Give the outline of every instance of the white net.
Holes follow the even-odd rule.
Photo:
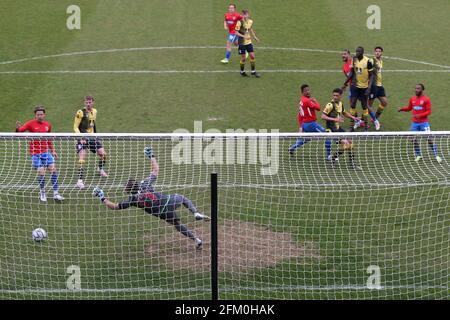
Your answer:
[[[97,175],[98,157],[89,151],[85,165],[84,190],[76,188],[79,172],[75,147],[77,135],[50,134],[60,158],[56,160],[60,192],[66,199],[62,202],[53,201],[51,175],[46,175],[47,203],[39,201],[39,184],[28,153],[28,141],[37,136],[20,134],[2,134],[0,141],[1,154],[0,165],[1,194],[0,199],[0,297],[4,299],[210,299],[210,224],[197,220],[183,205],[177,211],[182,223],[203,241],[203,250],[196,250],[195,242],[184,236],[171,225],[137,208],[110,210],[91,194],[95,186],[101,187],[110,201],[118,202],[127,198],[122,189],[129,178],[143,179],[150,174],[151,164],[143,152],[145,146],[152,146],[160,169],[155,189],[164,194],[180,194],[191,200],[200,212],[210,213],[210,172],[219,173],[219,245],[219,292],[222,299],[448,299],[450,205],[449,132],[418,134],[406,133],[301,135],[309,141],[290,155],[287,149],[300,137],[293,135],[182,135],[98,135],[108,156],[105,167],[109,176],[105,178]],[[48,240],[38,243],[32,240],[31,231],[39,226],[48,232]],[[326,161],[325,140],[332,141],[332,155],[339,155],[339,161]],[[422,158],[416,163],[413,138],[421,147]],[[336,142],[345,138],[353,140],[353,148],[346,147]],[[433,141],[442,162],[437,161],[428,139]]]

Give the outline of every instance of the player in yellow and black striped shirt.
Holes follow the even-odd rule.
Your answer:
[[[238,52],[241,56],[240,65],[240,74],[246,78],[247,74],[245,71],[246,51],[250,57],[251,71],[251,75],[257,78],[261,76],[256,72],[255,63],[255,55],[253,46],[252,41],[252,36],[259,43],[259,39],[256,35],[253,29],[253,20],[250,18],[248,10],[242,10],[242,15],[243,19],[239,21],[236,25],[235,33],[239,37],[238,42],[239,46],[238,48]]]
[[[378,99],[380,103],[377,110],[375,116],[379,119],[384,109],[388,103],[384,87],[382,83],[382,79],[383,59],[382,61],[383,47],[377,46],[374,50],[374,64],[375,80],[372,86],[368,102],[369,109],[372,109],[373,103],[375,99]]]
[[[351,119],[354,121],[359,121],[359,119],[355,117],[345,110],[342,101],[342,96],[343,90],[339,88],[333,89],[332,100],[325,107],[321,116],[322,119],[326,121],[326,127],[328,132],[345,132],[341,125],[344,121],[344,117]],[[346,138],[337,140],[339,147],[338,151],[333,155],[332,155],[330,159],[333,166],[338,162],[340,154],[341,156],[347,150],[349,157],[349,164],[350,168],[355,169],[360,169],[356,164],[353,149],[353,142],[349,139]]]
[[[82,189],[85,187],[83,182],[84,176],[84,165],[87,152],[88,148],[92,153],[96,153],[100,157],[98,167],[99,173],[103,178],[108,176],[104,169],[105,161],[106,163],[106,153],[99,139],[93,138],[82,138],[77,141],[76,149],[79,156],[79,175],[77,185],[78,188]],[[77,111],[74,121],[74,129],[75,133],[81,133],[92,134],[97,132],[96,127],[97,111],[94,107],[94,98],[91,96],[86,96],[84,100],[85,107]]]
[[[352,82],[350,90],[351,95],[350,102],[350,114],[357,117],[356,105],[358,100],[361,102],[362,110],[363,108],[362,116],[365,126],[366,132],[368,128],[368,117],[369,113],[374,122],[376,130],[380,128],[378,120],[376,118],[375,113],[368,109],[368,99],[371,87],[374,82],[373,60],[364,55],[364,47],[357,47],[355,57],[353,57],[353,63],[352,68],[344,84],[343,90],[351,80]],[[350,131],[352,131],[358,127],[359,123],[355,124],[352,119],[351,124]]]

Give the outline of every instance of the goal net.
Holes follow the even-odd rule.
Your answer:
[[[81,135],[59,134],[0,134],[0,299],[211,299],[210,222],[197,219],[181,199],[188,199],[200,213],[210,214],[210,172],[218,172],[218,270],[219,298],[224,299],[449,299],[450,161],[450,132],[429,133],[303,134],[102,134],[91,137],[99,139],[107,155],[104,167],[108,177],[99,176],[99,156],[87,148],[83,180],[85,189],[76,186],[79,176],[79,155],[75,146]],[[130,198],[123,188],[130,177],[140,182],[152,173],[152,161],[143,153],[146,146],[151,146],[160,169],[152,191],[171,196],[179,195],[178,204],[160,210],[169,215],[173,209],[185,229],[181,229],[135,206],[121,210],[111,210],[91,193],[98,186],[112,203],[119,203]],[[56,163],[59,192],[64,201],[53,200],[53,178],[47,169],[45,176],[46,202],[41,201],[37,170],[33,170],[28,142],[38,139],[51,139],[58,156]],[[48,233],[48,239],[40,242],[32,241],[32,230],[41,227]],[[203,241],[201,251],[185,230]],[[287,150],[298,141],[301,146],[291,154]],[[421,149],[421,158],[415,161],[418,145]],[[331,157],[327,160],[327,145],[331,148]],[[435,151],[443,161],[437,162]]]

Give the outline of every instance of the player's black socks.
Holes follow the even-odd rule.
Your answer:
[[[79,171],[78,178],[81,180],[85,179],[84,178],[84,169],[83,167],[79,167]]]
[[[245,62],[240,61],[240,70],[241,74],[245,73]]]
[[[99,169],[103,169],[104,165],[105,165],[106,161],[105,159],[100,159],[99,162],[98,166],[99,164]]]
[[[250,59],[251,69],[252,74],[254,74],[256,72],[255,65],[255,59]]]

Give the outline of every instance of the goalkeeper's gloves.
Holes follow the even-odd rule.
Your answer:
[[[148,146],[144,148],[144,152],[145,156],[149,158],[150,159],[154,157],[154,155],[152,147]]]
[[[96,197],[97,197],[103,202],[104,202],[106,198],[105,199],[104,191],[98,187],[95,187],[92,194]]]

